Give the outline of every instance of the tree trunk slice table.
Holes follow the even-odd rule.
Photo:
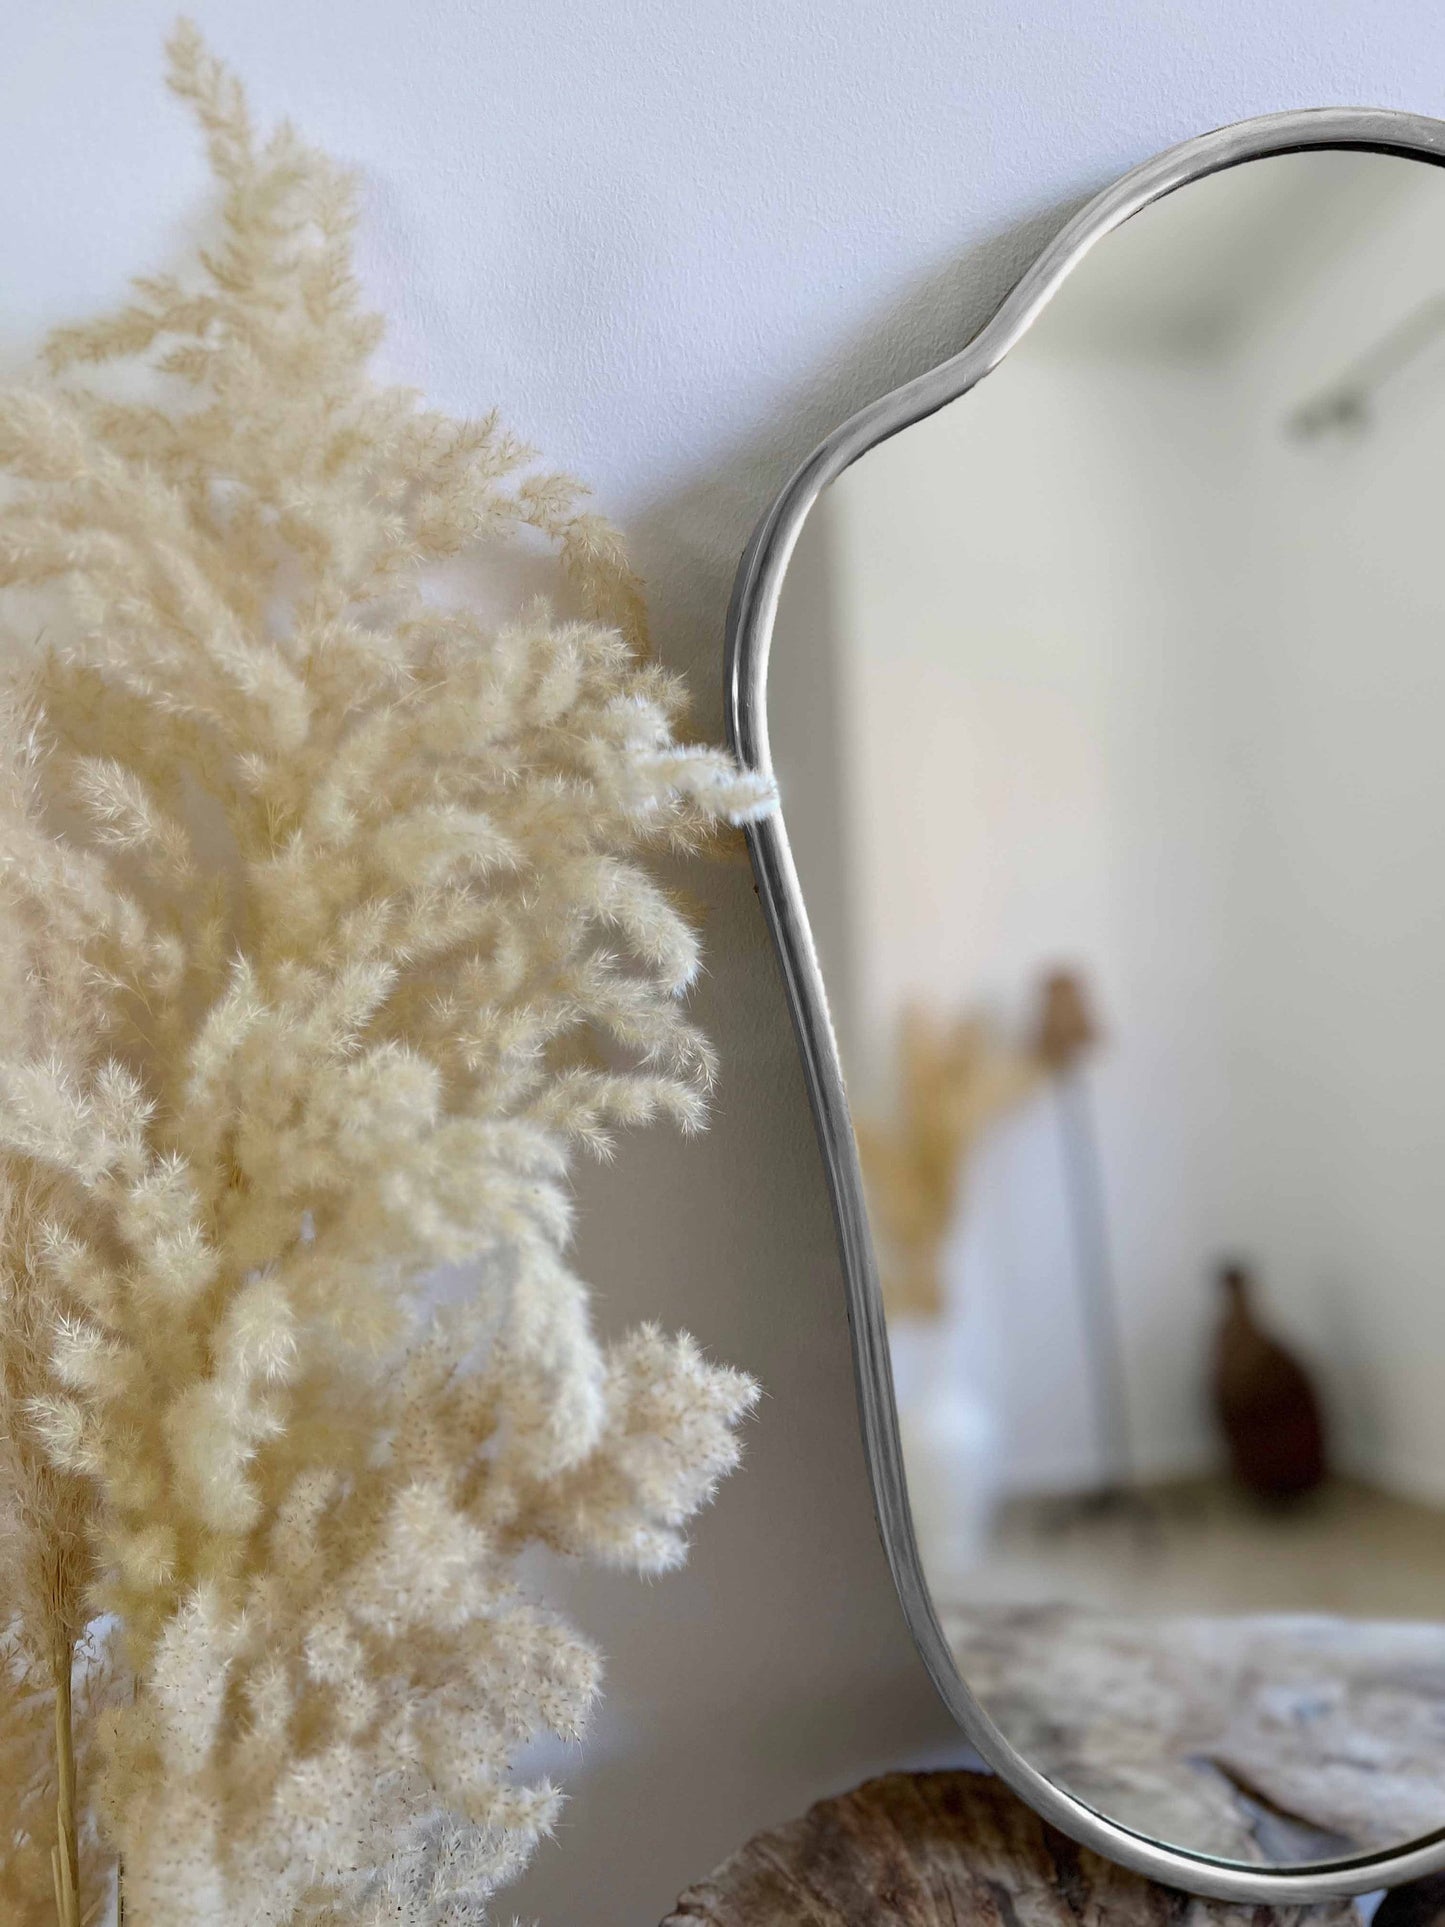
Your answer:
[[[993,1776],[963,1770],[888,1775],[815,1805],[804,1817],[756,1836],[705,1880],[685,1891],[662,1927],[1306,1927],[1362,1927],[1363,1916],[1351,1901],[1273,1907],[1205,1901],[1183,1895],[1104,1860],[1050,1827]]]

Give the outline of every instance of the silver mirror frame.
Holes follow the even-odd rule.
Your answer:
[[[1311,1902],[1399,1885],[1445,1866],[1445,1828],[1392,1850],[1279,1869],[1219,1859],[1164,1844],[1104,1816],[1044,1776],[1012,1747],[967,1688],[944,1638],[921,1567],[907,1493],[881,1294],[864,1200],[856,1143],[823,979],[788,841],[785,793],[781,812],[748,827],[747,836],[760,897],[782,968],[829,1185],[844,1269],[860,1422],[879,1531],[909,1629],[938,1691],[972,1747],[1044,1820],[1097,1853],[1164,1884],[1211,1898],[1244,1902]],[[975,338],[957,355],[861,410],[830,435],[795,472],[761,521],[740,563],[728,619],[725,698],[731,747],[746,767],[772,775],[766,700],[769,655],[782,584],[803,524],[825,487],[868,450],[966,394],[1004,359],[1095,245],[1141,210],[1191,182],[1254,159],[1320,149],[1370,150],[1445,166],[1445,121],[1389,110],[1326,108],[1274,114],[1234,124],[1173,148],[1137,167],[1097,196],[1062,229]]]

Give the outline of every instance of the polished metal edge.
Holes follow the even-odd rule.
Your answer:
[[[1043,1818],[1084,1846],[1161,1883],[1212,1898],[1250,1902],[1309,1902],[1397,1885],[1445,1866],[1445,1828],[1395,1849],[1282,1869],[1227,1861],[1161,1843],[1109,1819],[1039,1773],[1004,1737],[963,1682],[938,1622],[921,1566],[908,1500],[882,1304],[854,1134],[821,971],[781,812],[748,827],[747,837],[763,909],[780,960],[829,1185],[844,1269],[860,1422],[879,1531],[907,1624],[938,1692],[976,1752]],[[1138,211],[1190,182],[1249,160],[1316,149],[1367,149],[1445,165],[1445,121],[1391,110],[1324,108],[1267,115],[1223,128],[1163,152],[1120,178],[1071,219],[1016,285],[990,321],[960,353],[861,410],[832,433],[795,472],[763,518],[741,560],[728,615],[725,696],[729,741],[745,767],[772,775],[766,704],[768,662],[781,586],[802,526],[824,488],[866,451],[967,393],[1008,355],[1089,250]]]

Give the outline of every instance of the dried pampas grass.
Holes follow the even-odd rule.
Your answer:
[[[682,1006],[699,961],[695,936],[647,867],[650,851],[691,851],[771,800],[720,753],[679,740],[680,687],[639,655],[641,600],[615,535],[493,421],[454,422],[367,378],[380,325],[359,307],[351,272],[352,187],[287,129],[258,144],[239,87],[184,26],[171,42],[171,87],[196,110],[222,192],[221,233],[194,282],[152,277],[120,313],[50,338],[52,382],[0,397],[0,571],[11,635],[0,745],[0,1435],[6,1626],[0,1652],[0,1906],[7,1922],[98,1919],[119,1856],[129,1917],[150,1927],[304,1922],[403,1927],[480,1922],[556,1817],[558,1790],[514,1776],[517,1749],[538,1733],[577,1734],[599,1687],[594,1648],[517,1584],[517,1554],[538,1544],[650,1573],[679,1563],[689,1519],[733,1464],[753,1384],[653,1328],[604,1346],[568,1262],[570,1158],[652,1118],[702,1123],[714,1057]],[[575,614],[533,605],[493,628],[445,590],[445,565],[518,538],[552,545]],[[108,369],[138,362],[173,400],[140,402]],[[460,1266],[465,1288],[437,1295],[437,1269]]]

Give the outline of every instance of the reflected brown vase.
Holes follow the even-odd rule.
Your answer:
[[[1214,1404],[1227,1444],[1231,1469],[1237,1481],[1257,1496],[1284,1500],[1302,1495],[1319,1486],[1326,1474],[1325,1432],[1320,1402],[1308,1373],[1291,1352],[1259,1323],[1252,1305],[1252,1280],[1243,1265],[1227,1264],[1218,1273],[1226,1301],[1216,1340],[1213,1380]]]

